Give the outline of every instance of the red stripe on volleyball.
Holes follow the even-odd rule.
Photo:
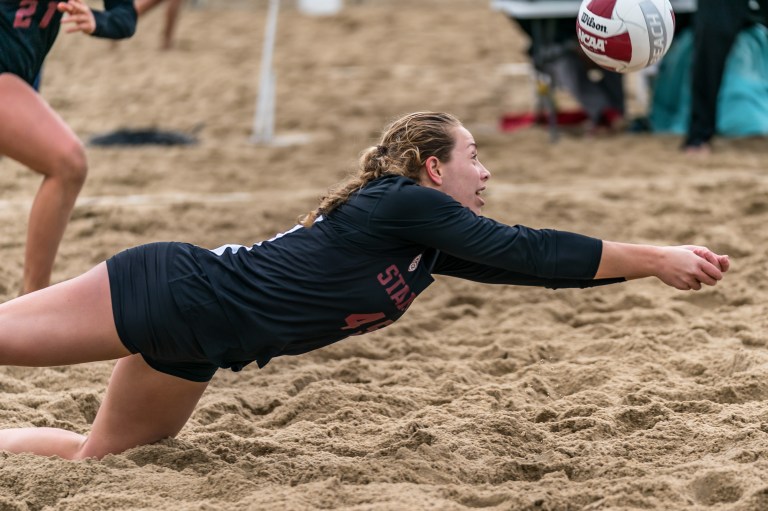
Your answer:
[[[581,41],[582,46],[594,53],[604,55],[618,61],[625,62],[630,62],[632,55],[632,49],[631,40],[628,32],[623,32],[617,35],[608,37],[586,30],[583,26],[578,25],[576,30],[587,34],[596,40],[601,40],[605,42],[603,51],[597,47],[590,46]]]
[[[606,50],[606,55],[616,60],[627,62],[631,61],[632,53],[632,45],[628,31],[623,33],[612,37],[606,38],[607,43]]]
[[[617,0],[592,0],[587,7],[587,10],[594,15],[603,17],[611,20],[614,9]]]

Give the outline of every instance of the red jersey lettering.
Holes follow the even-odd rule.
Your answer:
[[[384,273],[380,273],[377,277],[379,282],[383,285],[387,284],[391,281],[394,276],[401,275],[396,265],[393,264],[386,269]]]
[[[402,306],[403,302],[407,299],[410,293],[415,299],[415,294],[411,293],[410,289],[407,285],[395,293],[391,294],[390,297],[395,303],[398,309],[402,310]]]

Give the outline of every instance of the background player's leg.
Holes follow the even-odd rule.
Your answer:
[[[691,69],[691,113],[688,131],[683,147],[691,152],[706,152],[717,128],[717,101],[727,59],[737,34],[741,29],[749,11],[748,2],[733,2],[729,0],[710,0],[698,6],[694,19],[694,38]]]
[[[161,45],[161,49],[170,49],[173,45],[173,40],[180,10],[182,0],[168,0],[167,11],[166,9]]]
[[[0,135],[0,153],[17,161],[43,175],[43,181],[34,200],[30,213],[27,237],[22,293],[27,293],[45,287],[49,284],[55,257],[78,194],[83,185],[87,171],[86,157],[83,145],[72,130],[46,102],[25,82],[15,75],[5,73],[0,75]]]
[[[147,12],[165,0],[137,0],[133,3],[138,15],[140,16]]]

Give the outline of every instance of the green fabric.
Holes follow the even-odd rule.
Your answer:
[[[768,134],[768,27],[756,24],[739,33],[725,65],[723,79],[718,97],[717,116],[717,134],[733,137]],[[691,98],[690,92],[693,33],[690,29],[678,34],[667,55],[662,59],[654,85],[649,119],[653,132],[663,133],[686,134],[690,118]]]

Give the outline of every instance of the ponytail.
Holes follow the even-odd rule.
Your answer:
[[[454,116],[445,113],[417,112],[405,116],[392,122],[386,127],[378,145],[369,147],[361,153],[359,160],[358,173],[331,190],[322,198],[318,207],[299,220],[304,227],[310,227],[319,216],[328,214],[349,200],[350,196],[372,181],[386,175],[398,175],[410,178],[418,182],[421,176],[421,170],[427,158],[434,156],[445,162],[449,161],[451,152],[455,143],[453,130],[462,124]]]

